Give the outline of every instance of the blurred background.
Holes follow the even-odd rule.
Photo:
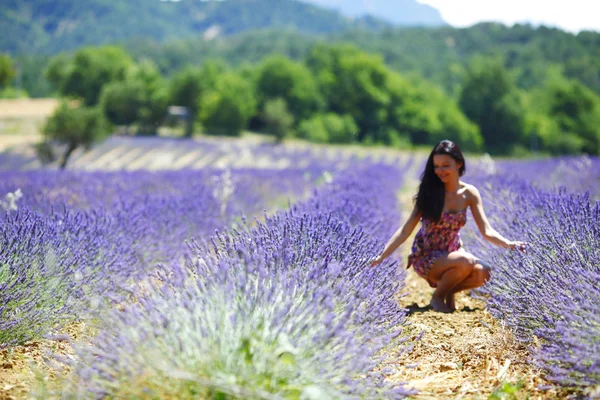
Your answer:
[[[0,168],[33,168],[45,164],[66,168],[71,157],[117,136],[149,136],[178,138],[237,137],[273,141],[330,143],[414,149],[426,148],[442,139],[453,139],[469,152],[515,157],[600,153],[600,40],[598,11],[592,0],[548,3],[540,0],[502,1],[447,0],[135,0],[90,0],[83,3],[70,0],[2,0],[0,15],[0,146],[3,156]]]

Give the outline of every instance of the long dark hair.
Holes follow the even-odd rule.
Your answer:
[[[449,140],[443,140],[434,147],[428,159],[424,170],[421,176],[421,181],[417,195],[415,197],[416,207],[422,214],[422,218],[437,221],[440,219],[443,210],[445,197],[445,187],[443,183],[435,173],[434,168],[434,155],[450,155],[456,162],[461,164],[459,171],[459,176],[462,176],[466,170],[465,159],[458,145]]]

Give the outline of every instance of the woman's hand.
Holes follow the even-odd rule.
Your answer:
[[[371,263],[371,267],[373,267],[379,264],[383,261],[383,257],[382,259],[381,255],[378,255]]]
[[[526,242],[518,241],[509,241],[508,244],[508,248],[511,250],[518,250],[522,252],[526,252],[526,249],[528,245]]]

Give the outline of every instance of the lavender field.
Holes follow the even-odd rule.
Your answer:
[[[404,358],[424,336],[411,334],[412,317],[399,299],[407,292],[405,259],[392,257],[374,269],[368,264],[402,221],[399,193],[410,188],[423,163],[422,156],[398,152],[396,158],[374,152],[371,157],[325,147],[298,148],[237,142],[223,144],[174,141],[162,152],[153,140],[140,141],[139,147],[116,139],[86,154],[76,155],[68,171],[45,168],[16,153],[0,155],[1,238],[0,261],[0,348],[4,358],[15,349],[40,340],[68,341],[70,351],[47,350],[43,369],[54,376],[13,394],[46,398],[140,398],[275,399],[402,398],[419,395],[408,380],[397,377]],[[463,236],[467,247],[493,264],[492,280],[473,296],[483,300],[488,311],[514,334],[515,340],[529,348],[529,362],[542,370],[547,385],[532,389],[531,398],[542,398],[550,387],[569,397],[594,398],[600,386],[599,251],[600,197],[599,159],[580,157],[556,160],[516,161],[473,157],[465,179],[481,190],[488,216],[496,230],[531,243],[526,254],[507,253],[483,244],[471,222]],[[91,333],[75,340],[64,335],[71,324],[84,322]]]
[[[526,254],[493,249],[483,243],[476,233],[476,227],[471,224],[467,235],[469,247],[491,262],[493,266],[492,279],[477,294],[485,299],[488,310],[512,330],[517,339],[530,347],[533,362],[545,371],[546,377],[552,384],[575,390],[579,396],[593,398],[600,396],[600,228],[600,158],[571,157],[558,159],[521,162],[503,161],[490,169],[489,161],[478,165],[471,181],[482,189],[482,194],[490,221],[499,230],[529,243]]]

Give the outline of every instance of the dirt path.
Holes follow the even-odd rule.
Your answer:
[[[424,279],[420,278],[411,267],[408,272],[405,284],[406,296],[400,299],[401,306],[409,309],[410,334],[414,339],[421,335],[411,352],[398,362],[398,373],[391,379],[408,382],[408,386],[420,390],[415,399],[554,399],[560,397],[558,393],[538,390],[536,386],[548,383],[541,378],[541,372],[528,362],[528,352],[525,347],[515,343],[509,331],[488,313],[483,301],[471,298],[465,291],[456,296],[457,311],[450,314],[434,312],[428,305],[433,291]],[[408,217],[412,207],[412,197],[419,185],[415,179],[408,181],[399,197],[404,219]],[[403,261],[408,254],[417,229],[399,251]]]

